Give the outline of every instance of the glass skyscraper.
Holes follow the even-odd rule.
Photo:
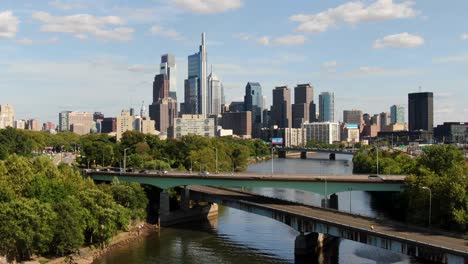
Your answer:
[[[390,107],[391,119],[391,124],[405,124],[405,107],[401,105],[394,105]]]
[[[332,92],[322,92],[319,96],[319,121],[322,122],[334,122],[334,93]]]
[[[244,107],[245,111],[251,111],[251,115],[252,127],[253,137],[259,137],[261,126],[262,128],[263,120],[262,112],[263,110],[264,98],[262,94],[262,88],[259,82],[248,82],[245,89],[244,103]]]
[[[188,78],[185,83],[186,85],[188,79],[189,83],[194,83],[190,79],[198,79],[197,104],[197,112],[192,114],[200,114],[206,117],[210,110],[207,102],[211,100],[211,98],[208,98],[208,94],[207,89],[208,89],[207,68],[207,57],[205,41],[205,33],[202,33],[202,42],[199,48],[199,52],[192,55],[188,56]],[[189,90],[191,89],[185,86],[185,91]],[[185,105],[187,106],[187,103],[192,103],[185,101]],[[189,108],[191,109],[194,107],[190,106]],[[187,98],[187,95],[184,96]]]

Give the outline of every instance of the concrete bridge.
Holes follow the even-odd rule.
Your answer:
[[[406,176],[396,175],[385,175],[380,178],[367,175],[331,175],[297,174],[292,175],[282,174],[232,173],[229,174],[223,173],[205,175],[201,175],[197,173],[177,172],[171,171],[166,174],[148,173],[129,173],[107,172],[90,171],[87,174],[95,180],[110,181],[115,177],[124,182],[135,182],[155,186],[164,189],[175,187],[192,185],[205,186],[232,187],[253,187],[280,188],[293,189],[316,193],[325,196],[340,192],[355,191],[387,191],[398,192],[402,191],[404,180]]]
[[[287,152],[300,152],[301,154],[301,159],[307,159],[307,152],[324,153],[329,153],[330,155],[330,159],[334,159],[334,158],[336,154],[349,155],[353,155],[355,154],[357,150],[337,149],[312,148],[291,147],[288,147],[284,148],[277,148],[278,156],[280,158],[286,158],[287,154]]]
[[[281,222],[293,228],[301,233],[296,239],[295,247],[296,255],[303,253],[314,252],[320,245],[320,234],[347,239],[400,253],[435,262],[455,264],[468,263],[468,242],[462,238],[452,237],[447,234],[430,229],[405,225],[401,223],[390,221],[383,221],[367,217],[359,216],[333,210],[325,209],[257,195],[230,189],[196,186],[190,186],[190,198],[219,204],[268,217]]]
[[[167,174],[122,173],[92,171],[87,174],[95,180],[110,181],[115,177],[121,181],[138,183],[156,186],[163,189],[175,187],[184,187],[181,196],[183,209],[188,211],[190,207],[190,200],[194,200],[220,204],[269,217],[282,222],[302,233],[296,240],[296,253],[305,253],[309,252],[318,246],[318,233],[352,240],[428,260],[446,263],[468,263],[468,245],[466,241],[460,238],[456,238],[417,227],[409,227],[403,224],[358,216],[334,210],[328,210],[267,197],[227,189],[208,187],[209,186],[232,187],[255,187],[288,188],[318,193],[327,197],[326,203],[337,209],[337,197],[335,193],[346,191],[402,191],[405,176],[386,176],[382,179],[363,175],[304,175],[262,174],[246,173],[201,175],[182,172],[171,172]],[[168,192],[164,191],[160,193],[159,208],[161,224],[165,225],[177,218],[175,213],[170,212]],[[184,214],[180,214],[180,219],[189,220]],[[211,211],[204,211],[203,216],[211,215]]]

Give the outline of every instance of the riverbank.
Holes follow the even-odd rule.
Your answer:
[[[96,260],[115,249],[126,246],[131,242],[136,240],[141,239],[158,231],[159,229],[158,225],[153,225],[145,223],[141,228],[138,226],[133,227],[128,231],[119,233],[113,237],[107,246],[103,249],[92,247],[87,247],[79,249],[79,253],[68,256],[49,260],[45,258],[39,258],[32,262],[27,263],[36,263],[59,264],[67,263],[82,264],[92,264]]]

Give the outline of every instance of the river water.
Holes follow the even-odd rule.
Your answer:
[[[220,206],[218,218],[208,222],[187,224],[169,228],[163,228],[159,232],[114,250],[102,258],[93,263],[97,264],[160,263],[217,263],[221,264],[280,263],[294,263],[294,240],[299,233],[288,226],[271,219],[234,209]],[[407,256],[352,241],[342,239],[334,244],[329,245],[318,254],[311,263],[423,263]],[[345,174],[352,174],[352,165],[350,156],[337,155],[337,161],[328,161],[326,154],[316,154],[311,158],[304,160],[292,158],[273,160],[274,172],[280,173]],[[350,192],[338,193],[338,209],[375,217],[383,217],[383,212],[373,206],[372,198],[368,192],[354,191]],[[323,197],[317,194],[294,190],[282,189],[257,188],[248,190],[261,194],[313,205],[320,205]],[[271,172],[271,161],[251,165],[247,171],[267,173]]]

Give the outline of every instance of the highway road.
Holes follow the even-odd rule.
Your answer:
[[[190,190],[220,197],[225,200],[230,200],[257,206],[257,207],[286,212],[291,214],[308,218],[324,223],[343,226],[366,231],[373,234],[386,236],[396,240],[415,241],[418,243],[436,248],[446,248],[468,259],[468,240],[451,236],[447,233],[437,230],[405,225],[405,224],[397,222],[385,220],[385,221],[362,216],[354,215],[348,213],[295,203],[278,199],[261,196],[253,194],[225,188],[218,188],[199,186],[189,186]],[[373,231],[370,227],[373,226]]]
[[[326,180],[329,182],[351,182],[394,183],[402,183],[406,177],[405,175],[380,175],[381,178],[375,177],[369,177],[369,174],[361,175],[357,174],[349,175],[329,175],[307,174],[296,174],[292,175],[284,174],[270,174],[248,173],[244,172],[240,173],[211,173],[207,175],[198,173],[194,173],[170,171],[166,174],[163,174],[151,171],[146,173],[130,172],[125,173],[102,171],[88,171],[88,174],[92,174],[124,176],[155,177],[194,178],[224,179],[225,180],[233,179],[238,180],[257,180],[280,181],[293,181],[322,182]]]

